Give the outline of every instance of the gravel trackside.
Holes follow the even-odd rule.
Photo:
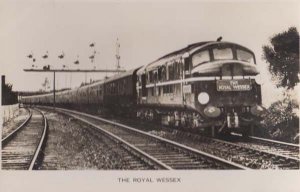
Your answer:
[[[118,170],[122,169],[127,170],[139,169],[139,167],[133,167],[132,162],[137,161],[134,156],[130,155],[125,149],[121,148],[117,144],[101,134],[101,133],[74,119],[64,115],[50,112],[45,112],[49,125],[49,130],[47,142],[44,152],[44,158],[40,169],[47,170],[100,170]]]

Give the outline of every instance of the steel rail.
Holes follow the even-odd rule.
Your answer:
[[[257,149],[251,148],[253,147],[246,146],[242,146],[238,144],[227,141],[222,140],[214,138],[211,138],[212,140],[217,142],[226,144],[237,147],[244,148],[250,150],[259,152],[264,154],[268,154],[284,158],[294,160],[298,162],[299,164],[300,162],[300,160],[296,158],[280,154],[272,152],[267,152],[263,150]]]
[[[36,110],[40,112],[41,113],[44,120],[44,127],[42,135],[40,139],[40,141],[34,153],[34,155],[31,160],[30,167],[29,165],[29,170],[33,170],[36,162],[38,158],[41,151],[42,146],[44,143],[48,125],[47,120],[43,112],[39,110],[35,109]]]
[[[251,138],[255,140],[260,140],[272,143],[273,143],[289,146],[296,147],[300,148],[300,145],[298,144],[296,144],[284,142],[274,140],[262,138],[253,136],[248,136]]]
[[[98,117],[88,114],[76,111],[60,108],[56,108],[57,111],[73,113],[74,114],[80,115],[94,119],[110,124],[121,127],[126,129],[140,134],[145,135],[151,138],[154,138],[158,140],[167,144],[172,145],[178,148],[180,148],[198,155],[201,155],[220,162],[231,166],[240,169],[249,170],[249,168],[239,164],[223,159],[205,152],[201,151],[198,150],[178,143],[152,134],[139,130],[136,129],[129,126],[125,125],[115,122],[102,118]]]
[[[8,141],[13,138],[18,131],[20,130],[28,123],[32,116],[32,112],[28,109],[26,107],[26,109],[29,113],[29,115],[25,121],[18,127],[4,138],[1,140],[2,146],[2,147],[8,143],[6,142],[10,142]]]
[[[250,136],[248,137],[254,140],[259,140],[267,142],[279,144],[284,145],[295,147],[296,147],[300,148],[300,145],[298,144],[291,143],[279,141],[270,139],[262,138],[260,137]],[[239,136],[243,136],[240,134],[235,133],[232,135]]]

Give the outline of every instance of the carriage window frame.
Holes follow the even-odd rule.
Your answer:
[[[148,83],[153,83],[153,70],[152,70],[148,72]]]
[[[180,62],[178,61],[173,61],[172,64],[172,72],[173,72],[171,76],[169,75],[171,77],[173,77],[169,79],[173,80],[180,79],[181,75],[181,69]],[[170,74],[170,69],[169,72]]]
[[[174,90],[173,86],[175,85],[172,84],[170,85],[166,85],[162,86],[163,90],[162,88],[163,95],[166,95],[174,93]]]
[[[160,67],[162,66],[158,67],[157,71],[158,69],[158,81],[161,81],[162,79],[162,67]]]
[[[161,66],[161,80],[162,82],[167,80],[167,67],[165,64]]]
[[[174,63],[168,63],[167,67],[168,69],[168,79],[166,80],[174,80]]]

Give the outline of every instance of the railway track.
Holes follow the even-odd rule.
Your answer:
[[[44,144],[47,128],[47,121],[43,113],[36,109],[30,109],[31,116],[20,126],[18,128],[3,139],[2,140],[2,169],[7,170],[32,170],[37,168],[39,163],[40,152]]]
[[[53,112],[47,111],[45,114],[47,118],[49,126],[49,132],[51,133],[47,138],[47,145],[43,151],[45,153],[42,164],[39,169],[46,170],[121,170],[153,170],[154,168],[150,166],[129,152],[120,145],[102,133],[90,126],[71,117]]]
[[[18,119],[15,123],[11,125],[9,125],[6,127],[4,128],[3,126],[2,135],[2,140],[6,140],[7,137],[8,139],[10,134],[15,134],[12,132],[17,132],[19,129],[23,127],[23,125],[27,123],[30,119],[32,115],[32,114],[28,108],[24,108],[24,110],[29,114],[26,114],[26,116],[23,114],[20,115],[20,120],[19,118],[15,118]]]
[[[235,143],[246,146],[247,147],[251,147],[258,150],[265,151],[269,151],[273,153],[288,157],[299,159],[300,159],[299,152],[299,145],[290,143],[282,142],[274,140],[262,138],[258,137],[250,136],[248,140],[240,140],[241,136],[242,135],[236,134],[233,135],[238,137],[238,141],[236,142]]]
[[[125,145],[122,145],[122,144],[118,142],[114,142],[114,139],[109,141],[107,141],[108,139],[107,137],[106,142],[111,145],[114,149],[116,153],[117,152],[124,160],[124,165],[125,163],[127,167],[130,167],[130,170],[152,170],[159,167],[155,167],[155,165],[142,159],[142,160],[139,158],[140,156]],[[104,136],[97,130],[95,129],[88,129],[87,131],[91,133],[95,139],[105,140]],[[121,145],[121,149],[120,147]]]
[[[225,141],[218,139],[211,138],[200,135],[187,132],[176,129],[170,129],[172,128],[158,126],[153,124],[150,126],[144,123],[139,124],[133,123],[134,127],[144,126],[149,127],[144,129],[151,133],[171,140],[199,150],[242,165],[251,169],[299,169],[299,150],[297,150],[297,145],[279,142],[274,141],[267,146],[262,145],[262,143],[273,141],[271,139],[270,141],[263,139],[259,139],[264,141],[260,144],[257,142],[253,144],[241,139],[241,142],[231,141]],[[126,124],[132,124],[132,122],[126,120]],[[257,140],[260,138],[251,138]]]
[[[172,133],[170,131],[169,133],[165,132],[164,137],[181,143],[199,150],[202,150],[206,152],[236,163],[242,165],[251,169],[299,169],[299,159],[268,151],[259,150],[250,146],[246,146],[242,144],[222,140],[189,133],[177,130]]]
[[[247,167],[251,169],[299,169],[299,145],[290,144],[281,142],[252,137],[251,142],[241,139],[239,140],[242,142],[236,142],[236,139],[228,141],[221,140],[208,137],[179,130],[180,129],[172,129],[167,127],[163,127],[155,125],[153,125],[145,129],[149,130],[153,130],[150,133],[181,143],[185,145],[214,155]],[[134,126],[142,126],[135,124],[134,122]],[[144,122],[141,124],[145,126]]]
[[[204,152],[182,145],[176,142],[165,139],[127,126],[91,115],[74,111],[58,108],[55,110],[61,112],[81,121],[95,128],[113,139],[125,148],[133,153],[143,161],[157,169],[164,169],[168,170],[175,169],[248,169],[247,167],[234,163]],[[102,126],[99,126],[99,122],[101,122]]]
[[[223,147],[225,150],[232,151],[237,151],[236,155],[231,155],[231,159],[232,158],[234,162],[241,164],[245,164],[247,167],[255,169],[270,169],[268,168],[277,169],[299,169],[299,159],[282,155],[280,154],[269,151],[263,151],[253,147],[249,146],[242,145],[238,143],[227,142],[214,139],[213,144],[222,149]]]

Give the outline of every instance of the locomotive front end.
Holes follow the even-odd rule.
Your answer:
[[[254,80],[258,74],[254,53],[250,50],[240,45],[228,42],[212,41],[206,41],[189,45],[185,48],[170,53],[143,67],[137,71],[137,81],[136,85],[137,99],[137,118],[158,121],[164,125],[191,130],[212,130],[212,137],[218,133],[235,131],[244,132],[258,120],[263,110],[261,103],[261,86]]]
[[[261,96],[260,85],[257,84],[254,79],[243,79],[221,80],[216,79],[216,80],[209,81],[193,82],[193,89],[195,105],[196,110],[201,114],[200,121],[205,122],[210,122],[214,125],[218,126],[222,126],[222,130],[224,128],[234,129],[238,129],[242,127],[246,127],[251,126],[254,121],[258,120],[261,115],[263,111],[263,107],[261,105]]]
[[[261,86],[256,82],[255,78],[258,73],[256,66],[255,57],[253,52],[246,48],[236,44],[230,43],[217,42],[207,46],[193,50],[189,53],[185,61],[186,66],[185,70],[186,76],[186,82],[184,86],[191,86],[191,94],[185,94],[187,105],[192,107],[200,114],[199,118],[200,126],[209,126],[215,129],[219,132],[229,132],[233,131],[240,132],[247,134],[252,126],[259,120],[263,110],[261,103]]]

